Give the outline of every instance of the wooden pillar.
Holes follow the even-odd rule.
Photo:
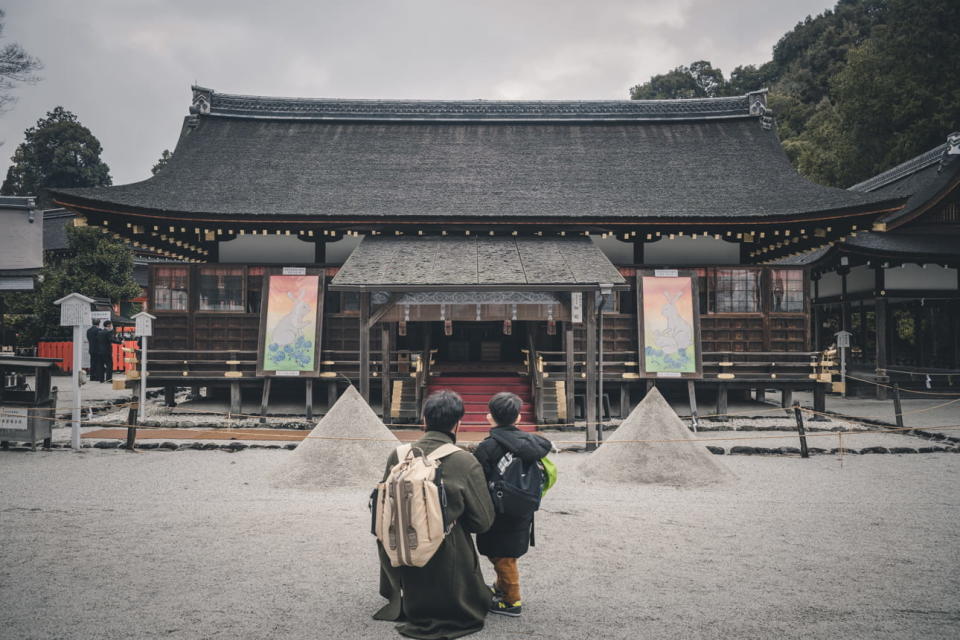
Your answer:
[[[170,407],[175,407],[176,403],[175,396],[176,386],[168,384],[164,386],[164,402],[165,406]]]
[[[318,264],[322,264],[326,263],[326,242],[318,239],[314,242],[315,249],[314,263]]]
[[[564,322],[563,326],[564,330],[565,381],[565,397],[563,400],[566,404],[566,412],[567,420],[570,424],[574,422],[575,409],[575,356],[574,327],[572,322]]]
[[[265,423],[271,389],[272,381],[272,377],[265,377],[263,385],[261,401],[259,423]]]
[[[717,387],[717,396],[716,413],[720,420],[727,420],[726,416],[728,412],[728,389],[727,384],[721,383]]]
[[[813,301],[811,302],[813,331],[813,350],[818,352],[821,348],[820,338],[822,321],[822,310],[819,302],[819,286],[820,274],[811,275],[813,283]]]
[[[308,421],[313,419],[313,378],[307,378],[305,384],[305,416]]]
[[[633,243],[633,260],[634,264],[639,265],[644,264],[644,242],[636,239]]]
[[[793,390],[785,387],[781,389],[781,407],[787,408],[792,407],[793,403]]]
[[[370,332],[367,326],[369,320],[370,302],[370,293],[365,291],[359,294],[359,381],[359,390],[364,400],[369,403],[370,399],[370,342],[369,340]]]
[[[391,365],[392,343],[394,323],[381,322],[381,386],[382,390],[381,397],[382,420],[386,421],[390,413],[391,393]]]
[[[622,419],[626,419],[631,411],[630,400],[630,389],[628,384],[625,383],[620,385],[620,406],[619,417]]]
[[[859,328],[857,335],[858,340],[857,343],[861,350],[862,355],[860,359],[864,359],[866,349],[867,333],[867,326],[865,306],[864,300],[862,298],[859,302],[858,312],[859,318]]]
[[[887,362],[888,328],[888,302],[885,296],[885,277],[882,265],[876,265],[875,270],[874,304],[876,337],[875,352],[875,366],[878,374],[886,374]],[[887,399],[887,388],[878,386],[876,392],[878,401]]]
[[[850,318],[850,306],[848,298],[847,279],[849,268],[843,267],[837,271],[841,276],[841,330],[849,332],[851,323]]]
[[[338,384],[335,378],[327,383],[327,407],[328,411],[336,402],[338,398]]]
[[[242,400],[240,383],[236,381],[230,383],[229,392],[230,390],[230,412],[234,414],[242,413]]]
[[[594,450],[597,445],[598,432],[597,423],[597,395],[598,391],[597,364],[597,325],[595,296],[593,291],[587,291],[582,294],[584,299],[583,312],[585,331],[586,371],[585,402],[585,411],[587,438],[587,450]]]

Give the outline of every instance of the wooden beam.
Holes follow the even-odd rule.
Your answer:
[[[384,316],[396,306],[396,300],[392,293],[387,302],[379,307],[376,312],[370,315],[370,316],[366,323],[367,329],[372,329],[375,324],[380,321],[383,316]]]
[[[370,299],[370,293],[365,291],[359,293],[359,358],[360,372],[359,389],[361,394],[365,401],[370,402],[370,331],[369,327]]]

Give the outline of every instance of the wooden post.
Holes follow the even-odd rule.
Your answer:
[[[727,421],[728,405],[728,389],[726,384],[720,383],[717,389],[717,401],[716,412],[720,420]]]
[[[307,378],[305,382],[305,410],[306,418],[308,421],[313,419],[313,378]]]
[[[694,379],[687,380],[687,385],[691,415],[691,419],[694,432],[698,432],[698,413]]]
[[[326,263],[326,242],[322,240],[316,240],[314,244],[315,250],[314,263],[318,264],[322,264]]]
[[[850,306],[848,298],[847,275],[850,269],[846,267],[841,267],[838,271],[841,276],[841,330],[846,331],[850,331]]]
[[[132,395],[133,399],[128,410],[127,421],[127,435],[125,448],[132,451],[135,447],[136,433],[136,425],[139,421],[142,410],[140,406],[140,396],[139,389],[142,382],[140,379],[132,383]]]
[[[597,380],[597,330],[596,303],[594,291],[587,291],[582,294],[584,298],[583,311],[585,331],[586,371],[585,409],[587,440],[586,445],[588,452],[596,449],[598,441],[597,420],[598,393]]]
[[[633,243],[633,263],[636,265],[640,265],[644,264],[644,242],[636,239]]]
[[[887,322],[888,318],[888,300],[880,295],[875,296],[875,324],[876,328],[875,363],[876,370],[878,375],[886,375],[887,362],[888,328]],[[876,396],[878,400],[887,400],[887,388],[883,386],[876,386]],[[882,268],[879,272],[882,280]]]
[[[370,293],[365,291],[359,294],[359,374],[359,390],[365,401],[369,404],[370,400],[370,333],[368,326],[370,307]]]
[[[237,381],[230,382],[230,412],[234,414],[238,414],[242,413],[242,399],[240,383]]]
[[[755,390],[755,400],[758,402],[765,402],[765,398],[766,388],[763,386],[758,386]]]
[[[393,323],[381,322],[381,402],[382,416],[385,421],[389,414],[391,401],[392,397],[391,392],[391,364]]]
[[[272,377],[265,377],[263,386],[260,410],[260,414],[259,421],[261,424],[266,422],[266,414],[268,406]]]
[[[800,442],[801,456],[803,458],[808,458],[809,456],[805,432],[802,415],[800,408],[799,403],[794,403],[793,407],[796,420],[798,433]]]
[[[787,408],[793,406],[793,393],[792,389],[782,388],[781,391],[781,407]]]
[[[338,396],[337,379],[332,379],[327,384],[327,407],[328,411],[337,402]]]
[[[903,429],[904,427],[903,414],[902,410],[900,388],[898,383],[893,383],[893,398],[896,424],[898,428]]]
[[[564,329],[565,372],[565,396],[567,422],[574,423],[575,407],[575,348],[573,322],[564,322]]]
[[[825,384],[818,381],[815,383],[813,391],[813,407],[815,411],[822,412],[826,410],[825,404],[826,394],[826,389]],[[815,416],[814,419],[815,420],[820,416]]]
[[[164,386],[164,402],[165,406],[170,407],[176,407],[175,394],[176,386],[168,384]]]
[[[811,304],[813,328],[813,351],[821,351],[820,335],[821,331],[821,306],[819,303],[819,286],[820,274],[814,274],[810,276],[813,281],[813,300]]]
[[[627,418],[631,410],[630,403],[630,399],[629,384],[624,383],[619,386],[620,390],[620,406],[619,417],[623,419]]]

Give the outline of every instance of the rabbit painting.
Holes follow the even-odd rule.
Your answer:
[[[683,295],[683,291],[664,291],[663,294],[666,301],[660,312],[666,321],[666,328],[654,332],[654,343],[665,355],[672,355],[685,348],[691,347],[693,342],[693,330],[691,325],[682,318],[677,308],[677,303]]]
[[[310,324],[309,315],[311,311],[305,299],[305,293],[299,289],[296,294],[288,291],[287,295],[294,303],[293,309],[278,320],[272,334],[272,342],[282,347],[292,344],[302,335],[303,329]]]
[[[265,369],[279,371],[306,371],[314,369],[315,359],[314,331],[318,290],[318,278],[314,276],[271,276],[271,290],[269,294],[267,321],[269,327],[267,337],[264,364]]]

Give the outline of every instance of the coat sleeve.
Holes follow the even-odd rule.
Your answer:
[[[467,532],[476,533],[482,533],[486,531],[492,526],[495,516],[494,509],[487,485],[483,470],[477,460],[470,456],[467,466],[467,472],[464,481],[464,510],[460,518],[461,525]]]

